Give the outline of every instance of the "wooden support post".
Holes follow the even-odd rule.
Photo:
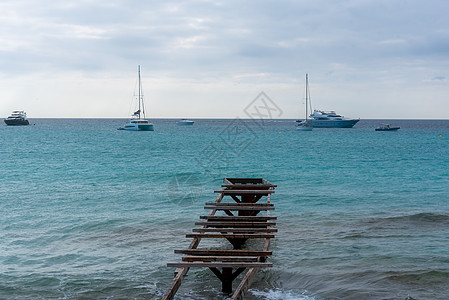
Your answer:
[[[232,294],[232,286],[233,278],[232,268],[222,268],[222,279],[221,277],[222,283],[222,292],[226,294]]]

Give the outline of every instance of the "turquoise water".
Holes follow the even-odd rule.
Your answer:
[[[186,248],[191,240],[184,238],[204,211],[203,204],[215,199],[223,177],[262,177],[278,185],[272,200],[275,204],[279,232],[272,244],[274,268],[258,273],[247,299],[446,299],[449,292],[449,121],[427,120],[397,120],[391,123],[402,127],[398,132],[374,132],[380,120],[362,120],[352,129],[315,129],[311,132],[296,132],[293,121],[283,120],[266,121],[261,127],[250,120],[197,120],[194,126],[175,126],[175,120],[154,120],[156,132],[137,132],[117,131],[125,120],[61,119],[34,119],[33,126],[21,127],[0,126],[1,147],[0,156],[0,299],[41,299],[118,298],[159,299],[171,283],[174,270],[166,267],[166,262],[179,261],[181,256],[173,254],[174,249]],[[208,269],[190,270],[177,295],[177,299],[218,299],[220,284]],[[226,242],[218,241],[213,245],[226,246]]]

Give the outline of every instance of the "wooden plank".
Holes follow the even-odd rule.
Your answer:
[[[258,256],[184,256],[183,258],[182,256],[182,261],[199,261],[210,262],[214,261],[229,262],[257,262],[259,258]]]
[[[235,204],[235,206],[228,205],[226,206],[218,206],[216,205],[204,206],[204,209],[226,210],[230,210],[241,211],[245,210],[246,211],[258,211],[273,210],[275,209],[274,206],[241,206],[237,204]]]
[[[209,267],[224,268],[234,268],[257,267],[264,268],[268,267],[272,267],[273,265],[272,263],[252,262],[173,262],[169,263],[167,263],[167,267],[174,267],[178,268],[179,267],[184,268],[189,267],[187,268],[198,267],[206,267],[211,268]]]
[[[193,233],[191,234],[186,234],[186,238],[218,238],[239,239],[260,238],[275,238],[275,234],[243,234],[245,233],[237,234],[226,234],[216,233],[218,234],[210,233]]]
[[[222,221],[207,221],[203,222],[195,222],[195,225],[206,225],[209,227],[217,227],[221,226],[232,227],[260,227],[273,226],[277,224],[274,222],[253,222],[233,221],[228,221],[230,222]]]
[[[242,280],[239,285],[230,299],[231,300],[244,300],[243,295],[248,289],[259,269],[258,267],[254,267],[249,269]]]
[[[279,231],[275,228],[195,228],[191,230],[194,232],[277,232]]]
[[[271,194],[276,192],[273,190],[234,190],[230,189],[232,190],[215,190],[214,193],[220,193],[224,195],[229,195],[233,194],[238,195],[249,194],[254,195],[259,194],[266,195]]]
[[[216,255],[235,256],[268,256],[272,255],[272,251],[264,250],[239,250],[209,249],[177,249],[173,251],[176,254],[200,255],[211,255],[218,256]]]
[[[278,218],[274,216],[200,216],[200,219],[212,220],[217,221],[215,220],[234,221],[260,221],[275,220]]]
[[[244,190],[253,189],[269,189],[277,186],[270,184],[224,184],[220,186],[226,189],[240,189]]]
[[[207,206],[209,206],[226,207],[230,206],[249,207],[272,207],[275,205],[272,203],[239,203],[231,202],[233,203],[225,202],[218,203],[212,202],[208,202],[204,204]]]
[[[246,184],[262,184],[264,183],[264,179],[262,178],[224,178],[223,182],[224,181],[226,181],[230,183],[231,184],[237,184],[241,183]]]

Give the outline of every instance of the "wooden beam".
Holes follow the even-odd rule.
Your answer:
[[[191,234],[186,234],[187,239],[188,238],[218,238],[239,239],[260,238],[275,238],[275,234],[249,234],[245,233],[237,234],[226,234],[216,233],[218,234],[212,233],[193,233]]]
[[[250,268],[239,285],[236,289],[230,300],[241,300],[243,299],[243,295],[247,290],[249,286],[252,282],[259,269],[258,267],[252,267],[254,268]]]
[[[231,216],[233,217],[227,216],[217,216],[213,215],[215,216],[200,216],[200,219],[215,220],[235,221],[240,221],[238,220],[245,221],[256,221],[271,220],[275,220],[278,218],[274,216]]]
[[[272,267],[273,263],[251,262],[170,262],[172,263],[167,263],[167,267],[176,267],[186,268],[186,267],[190,268],[195,267],[206,267],[208,268],[212,267],[219,268],[239,268],[254,267],[258,267],[263,268]]]
[[[267,189],[272,188],[277,186],[270,184],[223,184],[221,186],[227,189],[240,189],[244,190],[253,189]]]
[[[195,225],[206,225],[209,227],[217,227],[221,226],[232,227],[263,227],[276,225],[276,223],[274,222],[253,222],[233,221],[228,222],[222,221],[208,221],[204,222],[195,222]]]
[[[229,206],[231,205],[223,206],[212,205],[208,206],[204,206],[204,209],[226,210],[231,210],[238,211],[242,210],[249,211],[258,211],[273,210],[275,209],[274,206],[260,206],[262,205],[256,206],[242,206],[235,204],[235,206]]]
[[[274,228],[195,228],[191,230],[194,232],[242,232],[278,232],[278,229]]]
[[[270,203],[234,203],[224,202],[218,203],[212,202],[208,202],[204,204],[207,206],[209,206],[226,207],[230,206],[249,207],[274,207],[274,204]]]
[[[215,255],[213,256],[221,255],[228,256],[226,255],[233,256],[268,256],[272,255],[272,251],[258,250],[234,250],[212,249],[177,249],[173,251],[176,254],[200,255]]]
[[[216,261],[221,262],[257,262],[259,258],[259,256],[182,256],[182,261],[192,262],[195,261],[212,262]]]
[[[253,195],[260,194],[266,195],[271,194],[276,192],[273,190],[231,190],[233,189],[229,190],[225,189],[226,190],[215,190],[214,193],[219,193],[225,195],[232,195],[230,194],[238,195],[249,194]]]

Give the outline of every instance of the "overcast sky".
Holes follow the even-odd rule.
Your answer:
[[[283,112],[282,118],[302,118],[304,114],[304,76],[309,74],[312,103],[315,109],[332,110],[351,118],[449,118],[449,0],[327,0],[227,1],[189,0],[185,1],[89,0],[64,1],[44,0],[1,0],[0,5],[0,117],[6,117],[14,109],[25,109],[30,117],[50,117],[127,118],[129,113],[137,78],[137,66],[141,64],[146,108],[150,118],[224,118],[245,117],[243,110],[263,90]]]

